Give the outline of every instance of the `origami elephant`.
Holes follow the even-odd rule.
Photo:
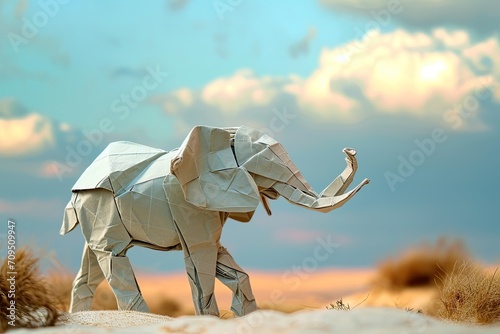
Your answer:
[[[264,133],[247,127],[219,128],[196,126],[190,133],[180,148],[169,152],[129,142],[112,142],[84,172],[72,188],[72,197],[66,208],[60,233],[64,235],[80,224],[86,242],[80,269],[73,283],[70,312],[91,309],[94,292],[99,284],[105,277],[115,294],[120,310],[148,311],[126,254],[131,247],[137,245],[159,250],[182,250],[195,308],[196,314],[219,315],[214,292],[214,282],[216,277],[233,292],[232,311],[237,315],[243,315],[257,309],[248,276],[220,243],[222,228],[228,218],[248,223],[260,201],[270,216],[268,200],[282,196],[290,202],[308,209],[327,212],[342,206],[370,180],[365,180],[349,192],[345,192],[352,181],[357,168],[354,149],[345,149],[347,168],[324,190],[318,195],[303,177],[282,146]]]

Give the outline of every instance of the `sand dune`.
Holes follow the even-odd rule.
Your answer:
[[[150,308],[160,313],[173,304],[181,307],[176,312],[163,314],[176,314],[176,318],[154,314],[125,311],[89,311],[70,314],[65,312],[59,319],[57,326],[37,329],[19,329],[15,333],[53,333],[57,334],[80,333],[232,333],[240,334],[261,333],[385,333],[391,334],[410,333],[484,334],[500,332],[500,322],[495,326],[474,326],[447,322],[428,315],[435,312],[428,312],[438,300],[438,289],[434,284],[417,287],[391,288],[373,283],[378,272],[371,269],[330,269],[311,272],[269,272],[249,271],[256,300],[261,310],[240,318],[233,318],[229,311],[231,296],[230,290],[217,281],[216,288],[216,296],[223,319],[211,316],[190,316],[193,312],[190,287],[185,273],[179,273],[164,275],[138,274],[138,282]],[[343,302],[342,306],[349,305],[351,310],[325,309],[327,305],[337,302],[341,297]],[[114,299],[113,294],[109,290],[106,294],[100,294],[101,298]],[[108,283],[104,282],[100,288],[109,289]]]
[[[351,311],[320,310],[310,311],[303,311],[290,314],[286,314],[270,310],[258,311],[241,318],[225,320],[210,316],[186,316],[178,318],[172,318],[140,313],[121,311],[94,311],[77,313],[65,318],[66,325],[32,330],[17,330],[16,334],[29,333],[79,334],[88,333],[194,333],[214,334],[225,333],[245,334],[256,333],[262,334],[279,333],[335,333],[339,334],[346,333],[372,334],[379,333],[395,334],[406,333],[495,334],[499,333],[499,327],[478,327],[459,325],[444,322],[419,314],[402,310],[385,308],[365,308]],[[91,325],[104,327],[92,327]]]
[[[328,270],[319,270],[313,273],[302,272],[298,274],[291,272],[268,272],[250,271],[251,282],[255,297],[260,307],[268,309],[275,309],[283,311],[292,311],[305,308],[322,309],[334,300],[354,293],[367,291],[369,283],[373,275],[373,270],[367,269],[332,269]],[[185,272],[167,275],[138,275],[138,282],[148,304],[152,309],[163,297],[178,301],[185,310],[193,310],[190,287]],[[222,313],[230,308],[231,298],[231,291],[216,280],[216,298]]]

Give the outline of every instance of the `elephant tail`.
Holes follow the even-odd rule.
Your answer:
[[[64,235],[68,233],[74,229],[78,224],[78,220],[74,206],[75,200],[77,196],[77,193],[73,193],[71,200],[68,203],[65,209],[63,221],[59,234]]]

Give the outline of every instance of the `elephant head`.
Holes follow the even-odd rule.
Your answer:
[[[260,201],[262,201],[266,211],[270,214],[267,198],[276,199],[281,195],[291,203],[310,209],[323,212],[328,212],[343,205],[370,180],[366,179],[349,192],[344,192],[352,181],[357,170],[356,151],[352,149],[345,149],[347,167],[334,181],[319,194],[315,192],[289,157],[283,146],[263,132],[246,127],[230,128],[215,128],[204,126],[196,126],[190,133],[181,146],[177,155],[171,162],[171,173],[175,175],[180,182],[186,201],[194,205],[205,209],[228,212],[232,218],[242,221],[249,221]]]

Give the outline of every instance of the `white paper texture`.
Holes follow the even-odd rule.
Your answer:
[[[73,286],[71,311],[87,310],[91,307],[94,290],[104,278],[108,281],[116,296],[119,308],[142,311],[148,310],[136,281],[131,265],[126,255],[128,249],[136,245],[162,250],[183,250],[187,275],[191,286],[196,313],[219,315],[214,292],[214,279],[218,279],[233,291],[232,311],[239,316],[257,309],[248,276],[219,242],[223,227],[228,217],[247,223],[261,201],[267,213],[271,213],[268,199],[277,199],[280,195],[293,204],[321,212],[328,212],[343,205],[370,180],[366,179],[350,191],[346,192],[357,171],[356,150],[344,149],[347,165],[343,172],[319,194],[315,192],[292,161],[281,144],[260,131],[246,127],[220,128],[198,126],[193,128],[179,149],[167,151],[129,142],[112,142],[84,172],[72,188],[73,195],[65,210],[61,234],[65,234],[80,224],[86,243],[82,258],[82,265]]]

